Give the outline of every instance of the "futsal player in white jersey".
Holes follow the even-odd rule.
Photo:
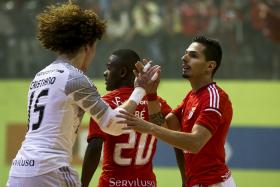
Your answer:
[[[47,7],[37,18],[38,22],[38,29],[37,38],[45,48],[57,53],[59,58],[36,74],[30,85],[28,95],[28,130],[21,147],[12,163],[7,184],[10,187],[54,187],[58,186],[63,187],[76,187],[81,185],[77,173],[72,169],[70,165],[72,153],[72,148],[76,138],[80,123],[85,112],[89,113],[92,118],[97,121],[103,131],[113,135],[120,135],[122,132],[122,125],[116,123],[117,119],[115,116],[120,108],[132,113],[145,94],[145,87],[152,82],[152,76],[159,70],[160,66],[152,66],[145,72],[139,74],[135,81],[135,89],[127,102],[115,110],[111,109],[101,98],[95,86],[84,73],[95,55],[96,45],[96,40],[101,38],[105,31],[105,24],[92,10],[83,10],[78,6],[70,3]]]

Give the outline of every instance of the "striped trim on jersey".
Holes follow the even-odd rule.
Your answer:
[[[220,96],[218,90],[215,85],[216,84],[213,84],[209,85],[207,89],[208,89],[209,94],[210,98],[209,103],[209,108],[205,109],[205,111],[213,111],[217,113],[221,116],[222,116],[219,110],[220,104]]]
[[[62,166],[64,167],[59,168],[59,171],[62,173],[65,180],[66,186],[69,187],[73,187],[77,186],[74,184],[76,184],[75,179],[73,179],[72,175],[69,169],[70,168],[66,166]]]

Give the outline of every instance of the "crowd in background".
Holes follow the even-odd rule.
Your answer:
[[[109,54],[114,50],[120,48],[130,48],[135,50],[144,58],[150,58],[157,64],[162,65],[163,78],[180,78],[181,73],[180,68],[176,63],[181,63],[181,56],[193,36],[201,34],[220,39],[224,50],[223,65],[217,76],[219,78],[246,79],[280,79],[280,44],[269,38],[262,32],[263,23],[258,18],[262,16],[259,10],[260,3],[264,3],[275,11],[280,13],[280,0],[199,0],[115,0],[72,0],[85,8],[94,10],[98,15],[106,20],[108,24],[106,36],[98,44],[95,61],[103,61],[94,64],[89,71],[90,77],[101,77]],[[41,11],[45,6],[63,1],[47,0],[0,0],[0,59],[1,63],[0,76],[5,78],[31,77],[40,69],[53,60],[53,55],[42,49],[35,37],[36,30],[35,26],[37,13]]]

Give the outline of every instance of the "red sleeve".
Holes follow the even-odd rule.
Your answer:
[[[222,116],[220,109],[223,102],[221,100],[223,99],[218,95],[216,95],[216,99],[217,98],[219,97],[219,101],[218,98],[213,104],[213,99],[211,99],[211,95],[208,94],[203,97],[201,107],[200,113],[195,123],[203,126],[210,130],[212,134],[214,134],[218,127],[220,123]]]
[[[166,101],[166,100],[163,99],[159,97],[158,98],[161,105],[161,111],[164,116],[165,116],[169,113],[170,113],[172,109],[171,108]]]
[[[87,140],[89,141],[91,138],[96,137],[100,137],[104,139],[106,139],[106,136],[108,136],[108,134],[104,133],[100,128],[98,124],[91,118],[89,124],[88,135]],[[109,104],[112,109],[116,108],[116,106],[112,101],[113,96],[110,94],[108,94],[102,97],[102,98],[105,102]]]
[[[204,111],[206,110],[202,111],[197,120],[195,123],[196,124],[197,124],[201,125],[205,127],[213,134],[214,134],[217,129],[219,124],[220,124],[221,116],[215,112],[211,111]]]

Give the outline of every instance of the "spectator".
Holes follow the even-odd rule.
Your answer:
[[[137,1],[137,3],[132,10],[133,24],[134,39],[135,39],[138,51],[142,51],[142,56],[150,56],[151,59],[157,59],[157,63],[162,63],[163,60],[162,55],[159,44],[160,40],[159,39],[160,30],[162,25],[162,20],[160,16],[159,7],[154,1],[148,0],[140,0],[142,1]],[[144,48],[142,44],[150,44],[145,47]]]

